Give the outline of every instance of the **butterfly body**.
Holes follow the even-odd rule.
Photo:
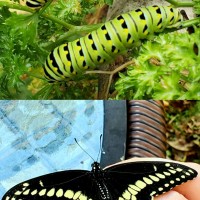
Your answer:
[[[180,164],[169,162],[163,162],[159,161],[155,162],[146,161],[144,162],[133,162],[115,165],[102,170],[98,162],[93,162],[91,171],[83,170],[68,170],[45,175],[28,180],[17,185],[12,188],[4,195],[3,200],[53,200],[57,199],[64,200],[152,200],[154,196],[161,194],[182,183],[192,179],[197,176],[197,172],[189,167]]]

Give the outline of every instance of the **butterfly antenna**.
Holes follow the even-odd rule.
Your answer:
[[[100,136],[100,145],[99,152],[97,158],[97,162],[98,160],[100,155],[103,151],[102,146],[102,133]]]
[[[74,139],[77,144],[89,157],[95,162],[95,161],[91,155],[80,145],[76,139],[75,137]]]

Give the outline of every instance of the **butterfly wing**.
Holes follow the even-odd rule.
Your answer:
[[[151,200],[153,196],[156,196],[170,190],[177,185],[179,185],[187,181],[192,179],[197,176],[197,172],[195,170],[188,167],[184,165],[179,164],[170,162],[151,162],[147,161],[145,162],[136,162],[126,163],[118,165],[113,166],[105,169],[105,176],[108,177],[107,184],[109,189],[112,193],[114,197],[120,200]]]
[[[38,177],[19,184],[12,188],[4,195],[3,200],[9,200],[13,199],[18,200],[42,200],[47,199],[51,200],[60,199],[71,200],[69,199],[78,200],[102,200],[99,194],[102,194],[100,185],[104,185],[108,189],[109,197],[103,199],[106,200],[145,200],[151,200],[153,196],[155,196],[169,190],[175,186],[194,178],[197,174],[196,171],[186,166],[174,163],[158,162],[133,162],[113,166],[106,169],[101,173],[97,173],[81,170],[73,170],[58,172]]]
[[[79,200],[90,200],[95,199],[95,195],[94,195],[90,192],[94,190],[94,194],[95,194],[96,187],[91,178],[91,172],[83,170],[70,170],[66,171],[63,171],[37,177],[21,183],[17,185],[12,188],[4,195],[3,200],[9,200],[13,199],[18,200],[40,200],[48,199],[50,200],[61,199],[70,200],[68,199]]]

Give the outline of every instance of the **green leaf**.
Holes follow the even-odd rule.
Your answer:
[[[10,35],[11,37],[15,37],[16,35],[20,35],[21,39],[23,42],[25,48],[25,44],[29,43],[33,43],[36,39],[37,34],[38,16],[38,14],[36,13],[29,15],[24,15],[26,14],[20,15],[15,14],[17,13],[13,13],[12,16],[5,21],[5,25],[7,25],[11,27]]]

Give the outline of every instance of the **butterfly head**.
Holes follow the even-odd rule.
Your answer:
[[[100,165],[99,163],[95,161],[95,162],[92,163],[91,168],[92,166],[92,171],[96,172],[97,171],[101,170]]]

